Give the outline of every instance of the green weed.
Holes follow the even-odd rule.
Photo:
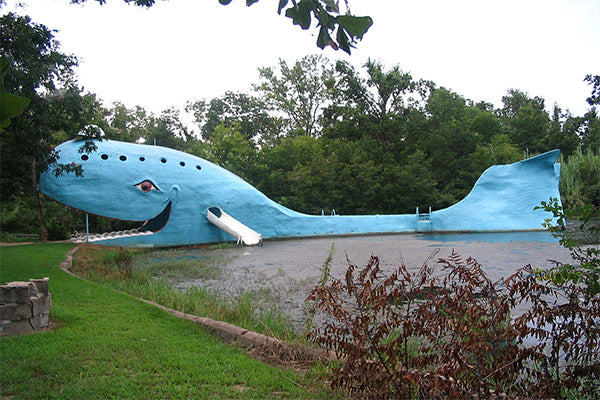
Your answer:
[[[73,271],[90,279],[101,282],[110,287],[182,312],[223,321],[254,331],[288,340],[297,340],[292,326],[288,322],[287,317],[278,312],[274,305],[269,306],[268,295],[260,292],[246,292],[236,298],[228,298],[199,287],[192,287],[185,289],[178,289],[177,284],[190,279],[214,279],[219,277],[222,271],[219,266],[225,261],[218,256],[199,258],[191,255],[184,249],[152,250],[153,251],[129,249],[124,251],[132,252],[132,264],[131,275],[127,276],[116,264],[116,258],[122,250],[90,245],[82,246],[74,261]]]

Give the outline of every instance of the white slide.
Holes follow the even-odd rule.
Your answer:
[[[238,244],[243,243],[248,246],[255,245],[262,243],[262,237],[261,235],[232,217],[223,211],[218,207],[210,207],[207,211],[207,217],[208,221],[236,238]]]

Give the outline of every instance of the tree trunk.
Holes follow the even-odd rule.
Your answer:
[[[48,232],[46,226],[45,220],[43,214],[39,191],[38,188],[38,184],[36,166],[36,161],[32,159],[31,178],[32,190],[37,217],[40,230],[40,236],[43,243],[47,243],[48,239]]]

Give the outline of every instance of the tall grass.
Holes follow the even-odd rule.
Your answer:
[[[563,163],[561,171],[560,188],[562,199],[566,208],[573,208],[588,205],[600,206],[600,152],[593,153],[592,151],[583,152],[580,148]]]
[[[188,314],[201,316],[223,321],[254,331],[285,340],[299,340],[287,318],[276,310],[264,293],[258,291],[245,293],[235,298],[224,297],[200,287],[192,287],[185,289],[176,288],[177,283],[187,280],[210,278],[218,278],[221,273],[220,264],[225,261],[218,258],[186,259],[183,251],[172,250],[122,249],[87,245],[83,245],[74,258],[73,272],[89,279],[101,282],[110,287]]]

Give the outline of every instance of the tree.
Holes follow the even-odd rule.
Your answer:
[[[439,191],[445,194],[445,198],[436,206],[441,207],[449,206],[462,198],[466,195],[481,172],[476,166],[470,163],[472,153],[476,151],[480,137],[470,129],[474,117],[476,118],[479,113],[475,110],[470,111],[466,100],[461,96],[444,88],[434,89],[427,101],[425,108],[428,118],[425,130],[417,140],[417,147],[423,150],[431,164],[431,169],[437,183]]]
[[[285,60],[279,59],[279,71],[277,72],[271,67],[259,68],[260,78],[264,80],[261,84],[255,85],[255,90],[264,95],[266,103],[278,111],[283,113],[288,117],[290,134],[305,134],[309,136],[319,136],[319,127],[318,123],[321,111],[327,101],[328,97],[325,82],[331,79],[333,72],[328,59],[319,55],[309,55],[296,62],[291,68]]]
[[[574,153],[579,144],[579,136],[581,133],[581,128],[583,123],[583,119],[579,117],[575,117],[568,111],[563,113],[559,106],[555,103],[552,113],[546,141],[549,150],[555,148],[560,150],[564,156],[569,156]]]
[[[502,133],[502,127],[497,116],[493,114],[493,106],[482,103],[477,104],[472,104],[467,108],[465,117],[467,122],[468,129],[471,131],[477,136],[480,143],[488,142],[498,135]]]
[[[283,138],[280,144],[274,147],[261,149],[258,168],[261,172],[253,183],[258,189],[277,202],[298,211],[308,211],[305,201],[298,197],[296,193],[301,190],[298,185],[302,183],[302,177],[293,173],[294,168],[298,168],[298,166],[310,164],[313,159],[319,157],[322,150],[319,141],[315,138],[304,135]]]
[[[590,75],[592,74],[586,76],[584,80],[592,86],[592,94],[585,100],[593,107],[583,116],[582,139],[583,145],[585,149],[597,152],[600,151],[600,117],[595,106],[600,104],[600,75]]]
[[[0,140],[2,151],[0,184],[2,188],[1,200],[5,200],[12,195],[25,192],[30,193],[34,198],[42,240],[47,240],[47,232],[37,186],[37,176],[52,164],[56,174],[67,172],[81,173],[80,167],[69,165],[56,165],[57,153],[52,150],[54,144],[53,137],[54,132],[79,132],[90,119],[92,111],[97,105],[91,98],[82,96],[73,78],[73,69],[78,63],[74,56],[60,53],[51,30],[42,25],[33,23],[29,17],[8,13],[0,17],[0,53],[11,57],[14,61],[4,80],[4,87],[7,92],[29,99],[29,104],[21,115],[12,118],[11,123],[2,133]],[[93,145],[88,141],[82,151],[91,151]],[[98,133],[89,131],[87,135],[92,136]]]
[[[386,142],[387,145],[395,145],[394,150],[400,151],[401,144],[406,138],[408,116],[419,104],[427,90],[422,90],[427,85],[423,82],[414,82],[410,74],[402,71],[398,65],[386,69],[382,63],[369,59],[363,66],[365,70],[365,77],[361,76],[349,62],[341,61],[336,62],[334,79],[327,82],[330,95],[332,99],[331,103],[324,111],[324,135],[331,138],[342,137],[354,140],[367,137]]]
[[[105,129],[107,136],[111,139],[129,142],[134,142],[142,140],[149,136],[148,129],[148,122],[155,118],[152,114],[147,112],[143,107],[139,106],[130,109],[120,102],[115,102],[110,109],[106,110],[107,114],[106,119],[108,123],[108,129]]]
[[[110,109],[99,108],[98,115],[95,115],[92,123],[102,127],[108,139],[130,142],[144,142],[148,144],[153,144],[185,151],[189,147],[193,145],[196,139],[193,132],[181,119],[180,110],[173,108],[166,109],[158,116],[151,112],[146,111],[143,107],[137,106],[130,108],[119,102],[115,102]]]
[[[179,150],[184,150],[189,144],[195,140],[192,134],[181,120],[179,110],[174,108],[170,108],[163,111],[159,117],[151,116],[147,122],[146,126],[146,130],[144,138],[147,144],[154,144]]]
[[[536,96],[532,98],[526,93],[514,89],[510,89],[507,95],[501,99],[504,104],[503,108],[499,111],[500,117],[506,133],[510,136],[512,141],[523,151],[529,152],[533,154],[549,150],[545,141],[547,135],[550,122],[549,116],[545,110],[545,102],[543,98]]]
[[[223,167],[246,180],[253,181],[253,174],[251,173],[256,152],[252,141],[247,140],[240,131],[241,126],[239,123],[227,124],[221,123],[215,127],[208,141],[202,142],[198,142],[191,147],[189,151],[193,154],[206,159]]]
[[[600,104],[600,75],[594,75],[588,74],[584,79],[588,84],[592,85],[592,92],[590,96],[586,99],[588,103],[593,106]]]
[[[589,150],[593,152],[600,152],[600,116],[597,111],[594,107],[586,113],[583,118],[581,129],[581,139],[582,145],[585,150]]]
[[[303,30],[307,30],[311,27],[312,19],[316,19],[319,30],[317,41],[317,46],[322,49],[329,46],[335,50],[341,49],[349,54],[357,42],[361,40],[373,23],[372,18],[367,16],[359,17],[351,14],[348,0],[344,0],[345,8],[345,13],[341,14],[340,0],[292,0],[290,7],[288,0],[279,0],[277,11],[279,15],[285,8],[285,16],[291,18],[294,25],[300,26]],[[128,3],[143,7],[152,7],[156,0],[123,0]],[[246,0],[246,5],[250,6],[260,0]],[[86,2],[88,0],[71,0],[71,3],[78,4]],[[223,5],[228,5],[233,0],[218,0]],[[107,0],[95,0],[101,4],[105,4]]]
[[[380,62],[369,59],[363,66],[366,72],[366,78],[361,77],[355,69],[348,62],[340,60],[336,62],[335,71],[336,71],[335,80],[329,81],[329,88],[337,102],[342,102],[349,106],[358,108],[363,112],[376,118],[381,124],[389,114],[400,112],[408,106],[407,96],[415,89],[416,85],[410,74],[403,72],[397,64],[386,71],[384,65]]]
[[[367,93],[365,100],[372,114],[376,116],[380,121],[384,121],[389,113],[397,113],[408,107],[407,93],[411,92],[415,89],[416,85],[413,81],[411,75],[402,71],[397,64],[386,72],[382,63],[369,59],[364,66],[367,72],[368,77],[366,82],[368,86],[374,89],[374,94]]]
[[[210,140],[216,128],[223,124],[229,127],[235,125],[244,138],[261,145],[276,143],[282,129],[280,118],[270,116],[264,101],[252,95],[227,91],[223,97],[213,99],[208,103],[204,100],[200,100],[193,103],[188,103],[186,110],[192,112],[198,125],[202,136],[205,140]]]

